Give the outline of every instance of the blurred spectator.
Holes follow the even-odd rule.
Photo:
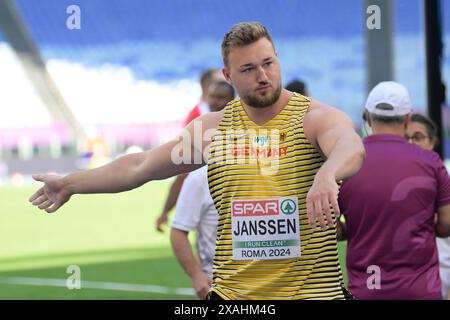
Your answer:
[[[233,100],[235,95],[234,88],[225,81],[219,81],[211,83],[208,90],[207,103],[211,112],[216,112],[222,110],[226,105],[229,101]]]
[[[436,126],[432,120],[423,115],[415,113],[416,114],[412,114],[410,123],[408,124],[407,131],[407,139],[411,142],[417,145],[423,149],[431,151],[438,145],[439,141],[437,135],[437,131]]]
[[[225,81],[224,77],[220,69],[207,69],[201,74],[200,83],[202,92],[200,100],[189,113],[185,120],[183,122],[183,126],[185,126],[201,115],[210,111],[210,109],[207,102],[208,90],[211,84],[218,81]],[[184,180],[188,176],[184,174],[177,176],[171,186],[162,211],[155,223],[157,231],[163,232],[162,226],[167,224],[169,212],[174,208]]]
[[[426,150],[432,151],[439,142],[438,139],[436,126],[432,120],[425,116],[420,114],[412,114],[411,121],[408,125],[407,132],[407,138],[409,141]],[[436,238],[439,258],[440,272],[440,276],[442,284],[442,295],[444,299],[450,299],[450,237],[445,238]]]
[[[190,173],[184,182],[177,202],[171,230],[171,243],[175,255],[181,265],[191,279],[193,287],[199,299],[205,298],[212,284],[213,261],[215,250],[216,232],[218,215],[209,191],[207,180],[207,165]],[[196,244],[198,259],[194,254],[188,236],[191,231],[197,231]]]
[[[305,96],[308,96],[309,94],[307,87],[305,82],[304,82],[300,80],[296,79],[287,84],[285,88],[290,91],[299,93]]]
[[[208,69],[202,73],[200,78],[200,82],[202,93],[200,100],[197,104],[189,113],[185,120],[183,122],[183,126],[185,126],[193,120],[201,115],[206,113],[210,111],[207,101],[208,89],[211,83],[218,81],[226,81],[220,69]]]
[[[191,279],[193,287],[197,295],[200,299],[204,299],[212,283],[212,276],[213,258],[215,253],[217,221],[218,215],[209,191],[207,172],[207,165],[188,175],[181,189],[180,195],[176,204],[176,210],[172,225],[171,234],[171,241],[173,250],[178,260]],[[219,111],[223,109],[229,101],[234,99],[234,88],[224,81],[212,83],[209,87],[207,101],[212,111]],[[193,251],[188,238],[188,233],[192,231],[197,231],[197,246],[198,258],[194,256]]]

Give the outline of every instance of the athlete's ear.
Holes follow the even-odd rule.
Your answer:
[[[224,67],[222,70],[222,72],[224,76],[226,81],[231,85],[233,85],[232,82],[230,75],[230,73],[228,67]]]

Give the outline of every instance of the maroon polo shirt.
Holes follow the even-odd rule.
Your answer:
[[[434,219],[437,208],[450,204],[450,181],[448,173],[443,163],[435,152],[426,151],[408,142],[398,135],[379,134],[365,138],[366,158],[361,170],[354,176],[343,183],[339,195],[339,204],[346,220],[348,241],[347,256],[347,267],[349,282],[349,291],[359,299],[441,299],[438,257],[435,238]]]

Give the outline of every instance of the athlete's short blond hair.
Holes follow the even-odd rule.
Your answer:
[[[253,43],[261,39],[261,38],[265,38],[269,40],[274,48],[275,48],[273,41],[270,34],[264,25],[258,22],[242,22],[233,26],[225,35],[223,39],[221,47],[224,66],[228,66],[228,56],[232,48],[248,45]]]

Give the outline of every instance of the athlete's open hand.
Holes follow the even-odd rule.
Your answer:
[[[59,209],[62,205],[70,199],[71,194],[67,187],[63,183],[63,178],[57,175],[39,174],[37,175],[33,175],[33,179],[44,183],[44,186],[42,187],[35,193],[29,198],[29,201],[40,209],[44,210],[48,213],[52,213]]]
[[[319,171],[314,180],[314,182],[306,198],[307,214],[309,224],[312,228],[319,226],[324,230],[334,225],[334,218],[330,207],[333,208],[335,216],[339,218],[340,212],[338,204],[338,196],[339,188],[334,178],[330,176],[321,175]]]

